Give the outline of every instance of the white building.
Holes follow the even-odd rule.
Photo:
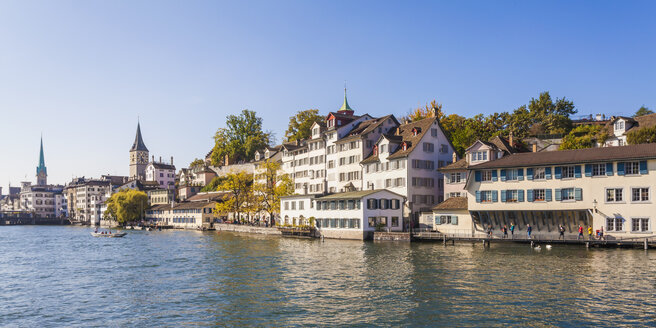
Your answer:
[[[95,225],[100,225],[103,213],[106,208],[105,201],[109,199],[113,191],[111,181],[103,179],[92,179],[78,178],[73,180],[63,189],[66,195],[68,211],[68,217],[73,221]]]
[[[34,213],[37,217],[48,218],[53,218],[66,216],[67,205],[63,193],[63,186],[49,185],[33,185],[29,182],[23,182],[20,193],[20,204],[21,210]]]
[[[153,160],[148,164],[145,169],[146,181],[155,181],[159,184],[159,188],[173,190],[175,189],[175,167],[173,164],[173,157],[171,157],[171,162],[167,164],[162,162],[160,157],[160,162],[155,162],[153,156]]]

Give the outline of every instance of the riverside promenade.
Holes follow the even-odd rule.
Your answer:
[[[221,231],[225,231],[241,233],[259,234],[268,235],[277,235],[282,236],[282,232],[275,227],[265,227],[245,225],[215,223],[214,227],[217,232]]]

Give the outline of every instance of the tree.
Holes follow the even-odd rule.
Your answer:
[[[232,161],[236,162],[240,161],[244,161],[252,159],[256,151],[270,144],[272,137],[272,133],[262,131],[262,119],[256,116],[256,112],[245,109],[240,115],[228,115],[226,119],[226,127],[218,129],[214,137],[215,141],[215,145],[212,152],[211,159],[212,165],[218,166],[223,165],[226,156]]]
[[[253,183],[253,178],[252,174],[249,174],[242,171],[235,173],[229,173],[225,176],[225,180],[218,186],[217,190],[229,191],[233,196],[226,201],[218,203],[215,207],[215,212],[221,214],[234,213],[237,220],[241,219],[241,213],[248,211],[249,202],[251,195]]]
[[[202,168],[204,165],[205,167],[205,161],[197,158],[189,164],[189,169]]]
[[[129,189],[125,189],[119,191],[111,196],[106,202],[107,208],[105,215],[116,221],[121,225],[125,225],[126,223],[140,220],[144,211],[148,206],[148,197],[145,192]]]
[[[632,145],[637,144],[652,143],[656,143],[656,126],[652,127],[645,127],[635,130],[630,131],[627,135],[627,142]]]
[[[432,100],[430,104],[426,104],[425,106],[421,106],[415,109],[408,114],[406,118],[412,122],[420,120],[425,118],[432,117],[437,117],[439,121],[445,116],[442,110],[442,104],[438,103],[437,100]]]
[[[223,176],[217,176],[212,179],[209,184],[208,184],[201,189],[201,192],[206,192],[217,191],[219,186],[224,182],[226,178]]]
[[[285,137],[288,142],[297,140],[308,139],[311,135],[311,126],[316,122],[322,122],[324,119],[324,117],[318,114],[320,112],[316,109],[307,109],[309,110],[300,111],[295,115],[290,118],[288,128],[285,133]]]
[[[568,133],[571,128],[571,123],[570,116],[578,112],[575,108],[573,102],[563,98],[558,99],[558,97],[554,103],[549,93],[549,92],[542,92],[537,99],[533,98],[530,100],[528,108],[530,112],[532,123],[537,123],[542,124],[546,133],[553,134]]]
[[[643,105],[639,109],[634,115],[633,117],[641,116],[651,114],[655,113],[654,112]]]
[[[259,209],[268,213],[270,218],[273,219],[275,213],[280,213],[280,197],[290,195],[294,193],[294,187],[292,179],[290,178],[288,174],[280,174],[281,165],[277,162],[268,160],[259,168],[263,170],[261,177],[262,182],[255,183],[253,188]]]
[[[595,147],[597,143],[604,144],[608,136],[602,126],[596,125],[582,125],[573,129],[563,138],[560,146],[560,150],[590,148]]]

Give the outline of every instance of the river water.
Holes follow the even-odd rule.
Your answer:
[[[125,238],[93,238],[88,228],[57,226],[0,226],[0,326],[34,327],[67,326],[145,326],[168,327],[191,326],[368,326],[537,327],[559,326],[582,327],[654,326],[656,321],[656,251],[581,248],[572,246],[559,246],[550,250],[535,251],[526,245],[493,245],[487,249],[478,244],[458,244],[451,246],[436,244],[381,243],[333,240],[322,241],[195,231],[130,232]]]

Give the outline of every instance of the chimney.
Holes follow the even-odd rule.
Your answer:
[[[162,163],[162,159],[160,155],[159,159],[159,163]]]
[[[509,134],[509,143],[511,147],[514,147],[513,138],[513,133],[512,130]]]
[[[171,159],[170,164],[173,165],[173,156],[171,156]]]
[[[454,150],[452,157],[452,161],[454,164],[457,160],[457,154]]]
[[[401,131],[400,126],[396,128],[395,136],[396,134],[397,136],[401,134]]]
[[[152,155],[152,162],[154,163],[155,162],[154,159],[154,155]]]
[[[533,153],[537,152],[537,143],[533,143],[532,146],[532,152],[535,152]]]

